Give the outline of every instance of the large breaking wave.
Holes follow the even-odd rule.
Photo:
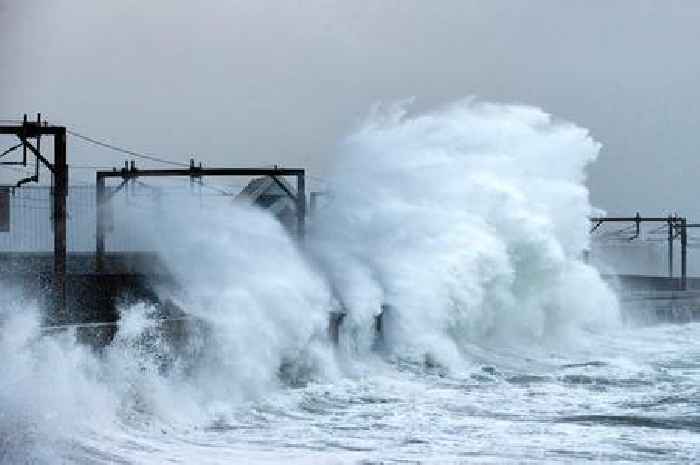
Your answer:
[[[319,211],[305,248],[300,250],[278,222],[262,211],[228,204],[211,205],[204,216],[196,203],[150,223],[142,217],[134,220],[148,234],[184,290],[170,297],[201,324],[191,326],[186,348],[177,347],[148,321],[152,309],[143,304],[125,308],[115,341],[99,354],[75,343],[72,332],[42,335],[40,310],[5,291],[0,333],[0,462],[35,461],[50,462],[59,442],[65,455],[79,454],[86,443],[73,440],[102,428],[121,430],[140,425],[199,425],[233,413],[245,403],[290,382],[351,376],[359,369],[390,369],[392,360],[429,361],[451,371],[470,363],[470,346],[572,343],[577,334],[617,324],[617,300],[595,270],[580,261],[581,252],[588,247],[587,218],[592,209],[584,183],[586,166],[595,160],[600,147],[583,128],[556,120],[537,108],[466,100],[428,113],[410,115],[407,104],[377,106],[363,124],[340,144],[328,182],[329,200]],[[328,312],[345,310],[340,347],[334,348],[327,338]],[[383,304],[389,304],[382,355],[375,352],[373,323]]]
[[[537,339],[553,337],[571,329],[613,324],[617,317],[615,298],[596,272],[580,261],[581,252],[588,247],[587,219],[592,210],[584,182],[584,167],[595,160],[600,147],[585,130],[568,123],[557,122],[538,108],[481,103],[468,100],[430,113],[408,117],[405,104],[376,108],[364,125],[343,143],[332,183],[335,200],[322,214],[317,234],[320,256],[358,327],[369,327],[368,320],[384,301],[397,308],[390,346],[403,353],[429,350],[442,359],[459,357],[460,345],[490,337]]]

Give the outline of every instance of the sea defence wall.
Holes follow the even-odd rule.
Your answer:
[[[74,326],[83,340],[100,346],[110,342],[116,330],[120,307],[137,302],[145,302],[153,306],[160,325],[179,334],[188,323],[184,312],[162,296],[177,288],[175,281],[155,253],[141,252],[106,253],[102,270],[97,273],[95,253],[72,253],[67,256],[66,293],[66,308],[62,311],[53,304],[53,255],[49,253],[0,253],[0,283],[27,300],[35,300],[43,310],[45,328],[52,330]],[[616,290],[619,295],[624,317],[628,320],[643,324],[652,324],[660,322],[677,322],[700,321],[700,278],[687,278],[686,289],[682,290],[681,279],[655,276],[629,275],[603,275],[604,279]],[[345,313],[329,311],[329,338],[337,343]],[[384,305],[373,323],[380,343],[387,311],[401,311]]]
[[[617,289],[625,292],[634,291],[648,291],[652,290],[665,291],[700,290],[700,277],[687,277],[685,280],[685,288],[684,290],[683,280],[679,277],[654,276],[650,275],[619,274],[613,275],[602,275],[603,279]]]
[[[172,286],[173,281],[155,254],[149,253],[112,253],[106,255],[104,271],[97,273],[95,269],[95,254],[85,253],[73,253],[68,255],[66,266],[66,308],[62,311],[53,305],[53,255],[49,253],[1,253],[0,258],[0,282],[11,292],[16,292],[25,299],[36,301],[44,311],[45,325],[49,326],[86,323],[115,322],[118,318],[118,306],[124,302],[142,301],[160,303],[156,290],[160,287]]]
[[[603,275],[604,279],[617,291],[625,319],[644,324],[651,324],[661,322],[681,322],[700,321],[700,278],[694,277],[686,277],[685,286],[680,278],[642,275]]]
[[[48,332],[75,329],[78,340],[96,347],[108,345],[116,332],[121,308],[137,302],[144,302],[152,305],[154,311],[153,316],[158,319],[157,325],[166,331],[170,337],[183,336],[188,322],[183,319],[184,313],[171,302],[162,299],[162,295],[175,288],[175,282],[155,253],[109,253],[105,255],[103,271],[97,273],[95,253],[71,253],[67,255],[66,270],[66,302],[65,309],[58,308],[53,297],[54,288],[53,253],[0,253],[0,283],[10,293],[15,293],[24,301],[37,303],[42,312],[43,321],[42,325]]]

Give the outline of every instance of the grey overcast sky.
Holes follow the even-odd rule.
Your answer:
[[[334,144],[355,126],[373,103],[415,96],[417,110],[473,95],[485,100],[531,104],[587,128],[604,146],[600,159],[590,170],[589,186],[594,204],[613,213],[667,213],[674,210],[700,220],[698,168],[700,97],[700,2],[692,0],[442,0],[342,0],[213,0],[197,2],[190,0],[0,0],[0,118],[41,111],[50,121],[63,122],[82,133],[180,161],[191,154],[212,164],[267,164],[305,165],[321,176],[334,153]],[[71,140],[70,155],[73,164],[114,165],[124,158]]]

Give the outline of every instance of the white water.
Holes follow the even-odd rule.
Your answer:
[[[697,414],[698,326],[630,330],[620,327],[616,298],[595,272],[578,259],[587,244],[587,216],[591,210],[583,183],[585,166],[595,160],[599,147],[582,128],[553,120],[539,109],[464,101],[426,114],[408,116],[404,105],[378,109],[338,148],[336,174],[330,181],[335,197],[322,212],[309,240],[307,253],[300,251],[277,222],[259,210],[213,204],[204,216],[195,203],[150,223],[139,217],[132,227],[150,235],[153,247],[167,250],[166,263],[185,288],[169,296],[201,323],[191,326],[186,344],[172,344],[148,318],[154,310],[143,304],[124,309],[115,341],[100,354],[76,344],[70,332],[41,336],[39,309],[5,289],[0,317],[0,463],[162,463],[168,460],[184,463],[277,462],[337,462],[411,460],[502,462],[528,460],[690,458],[698,429],[678,422],[679,414]],[[660,423],[647,429],[642,439],[628,437],[642,411],[625,403],[665,397],[672,389],[679,402],[658,403]],[[383,302],[393,305],[384,350],[372,351],[372,320]],[[342,307],[348,311],[339,348],[332,347],[326,336],[328,311]],[[673,452],[665,430],[684,436]],[[662,349],[649,354],[649,343]]]
[[[322,257],[356,324],[368,328],[368,319],[384,301],[401,309],[391,346],[400,353],[427,351],[444,363],[457,362],[461,345],[484,338],[525,339],[525,343],[563,335],[568,330],[613,324],[617,316],[615,299],[594,271],[580,263],[579,256],[588,245],[587,218],[591,211],[583,176],[584,167],[596,158],[600,146],[590,138],[587,132],[570,124],[553,122],[550,116],[537,109],[520,106],[504,106],[464,101],[430,114],[407,117],[404,105],[376,109],[366,123],[342,145],[332,186],[336,201],[321,218],[318,236]],[[590,299],[578,299],[585,290]]]

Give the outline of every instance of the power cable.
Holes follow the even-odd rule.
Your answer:
[[[176,162],[151,155],[138,152],[111,144],[103,141],[101,141],[67,129],[66,132],[70,135],[89,143],[118,152],[142,159],[144,159],[174,166],[189,167],[190,165],[186,163]]]

